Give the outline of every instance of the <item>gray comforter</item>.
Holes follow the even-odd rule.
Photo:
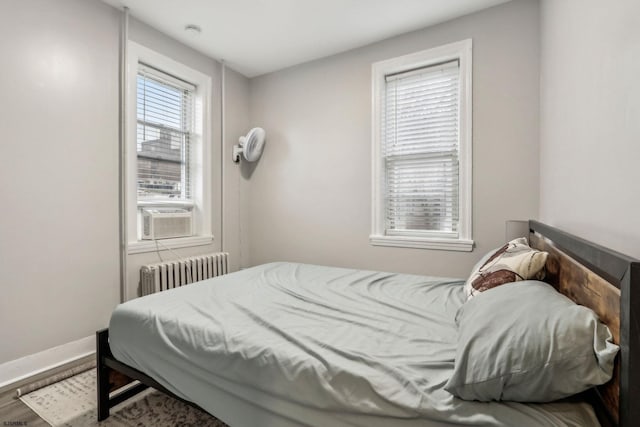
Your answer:
[[[422,426],[460,425],[511,426],[582,426],[597,425],[590,406],[578,403],[525,404],[467,402],[456,398],[442,388],[452,373],[457,338],[454,317],[464,299],[461,280],[326,267],[289,263],[271,263],[120,304],[114,312],[110,324],[110,346],[116,358],[147,373],[176,394],[199,405],[234,427],[299,425]]]

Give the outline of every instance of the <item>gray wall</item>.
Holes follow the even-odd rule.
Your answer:
[[[640,200],[634,187],[640,180],[640,143],[640,30],[635,22],[640,13],[640,2],[625,0],[605,4],[594,0],[543,1],[540,21],[537,1],[517,0],[485,11],[348,52],[253,79],[227,70],[225,136],[220,147],[220,64],[133,20],[131,38],[213,76],[214,136],[213,162],[224,167],[214,171],[213,227],[216,240],[211,246],[177,250],[183,256],[223,248],[231,252],[232,269],[278,259],[383,270],[463,276],[481,255],[504,241],[504,220],[536,217],[608,246],[640,257]],[[88,336],[106,323],[118,299],[118,48],[119,12],[97,1],[73,0],[5,0],[0,13],[0,49],[4,58],[0,88],[0,127],[5,141],[0,146],[1,197],[6,205],[0,227],[0,343],[0,363]],[[471,254],[370,246],[370,63],[466,38],[474,40],[474,237],[478,248]],[[251,126],[265,126],[269,143],[258,165],[234,165],[230,159],[231,148]],[[139,265],[159,259],[155,253],[128,256],[129,288],[136,289]]]
[[[120,12],[97,0],[37,0],[23,1],[2,1],[0,9],[0,50],[4,58],[0,83],[0,128],[4,137],[0,149],[0,196],[5,206],[0,224],[0,285],[0,364],[88,336],[107,325],[111,312],[120,299],[118,239],[118,93]],[[221,249],[222,239],[222,169],[220,78],[221,66],[218,62],[183,45],[132,18],[129,38],[211,76],[213,81],[212,224],[215,241],[210,245],[174,250],[182,257]],[[224,145],[231,146],[248,127],[248,79],[228,69],[227,114],[229,137]],[[231,252],[231,269],[237,269],[241,258],[239,227],[234,225],[242,182],[240,171],[225,153],[226,178],[225,204],[231,225],[225,233],[225,248]],[[128,297],[135,296],[140,265],[158,261],[158,253],[132,254],[127,259]],[[162,252],[163,259],[175,258],[171,253]]]
[[[535,217],[538,212],[539,11],[537,1],[522,0],[513,2],[429,28],[390,39],[341,54],[256,78],[251,80],[250,114],[252,125],[265,127],[268,137],[267,148],[248,183],[249,203],[250,264],[284,260],[360,268],[464,277],[482,254],[504,242],[505,220]],[[379,247],[369,245],[371,205],[371,63],[460,40],[472,37],[474,45],[473,70],[474,123],[473,144],[473,236],[478,248],[471,253]]]
[[[0,363],[85,337],[106,325],[110,314],[119,299],[118,212],[118,12],[99,2],[80,0],[59,0],[5,1],[0,8],[0,51],[3,57],[0,84],[0,128],[3,134],[0,149],[0,177],[3,208],[0,226]]]
[[[225,125],[222,161],[224,172],[224,193],[223,242],[225,250],[230,253],[229,264],[230,268],[234,271],[249,264],[248,244],[249,240],[247,222],[248,224],[248,194],[246,190],[248,177],[244,173],[244,163],[237,164],[232,161],[232,154],[233,146],[237,144],[240,136],[246,134],[250,127],[249,112],[249,79],[231,69],[227,68],[225,76],[225,104],[224,121]]]
[[[612,2],[593,0],[543,0],[541,8],[541,49],[540,216],[542,220],[589,239],[640,258],[640,166],[640,24],[640,3],[636,0],[619,0]]]

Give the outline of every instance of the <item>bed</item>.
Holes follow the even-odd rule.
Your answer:
[[[629,426],[640,413],[631,403],[640,381],[633,355],[637,355],[636,289],[640,284],[640,262],[535,221],[530,221],[530,245],[549,252],[546,280],[571,299],[594,310],[611,331],[614,341],[620,345],[612,381],[577,397],[551,403],[481,402],[460,400],[443,389],[452,372],[457,338],[455,314],[465,301],[461,280],[284,263],[268,264],[121,304],[114,312],[109,329],[97,332],[98,362],[98,419],[108,418],[110,408],[150,385],[203,409],[233,426],[331,425],[336,426],[405,426],[492,425],[499,426],[582,425]],[[129,379],[140,380],[140,384],[109,394]],[[116,373],[124,374],[127,380],[118,382]]]

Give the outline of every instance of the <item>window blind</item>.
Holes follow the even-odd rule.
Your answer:
[[[409,231],[414,235],[416,231],[428,234],[436,232],[440,235],[457,236],[459,216],[459,63],[456,59],[450,62],[386,76],[385,100],[382,132],[385,178],[385,232],[389,235],[400,235]]]
[[[195,87],[160,71],[141,65],[138,70],[137,84],[137,192],[139,200],[166,200],[187,201],[191,199],[190,147],[192,138],[193,104]]]

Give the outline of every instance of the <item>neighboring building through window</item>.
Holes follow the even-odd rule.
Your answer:
[[[211,78],[199,72],[131,41],[129,47],[127,118],[127,168],[128,190],[127,205],[128,253],[156,250],[158,245],[175,248],[211,243],[211,171],[210,146],[211,134],[209,114],[210,104]]]
[[[370,237],[372,244],[379,245],[468,251],[472,250],[471,230],[471,40],[465,41],[373,64],[373,162],[372,233]]]

